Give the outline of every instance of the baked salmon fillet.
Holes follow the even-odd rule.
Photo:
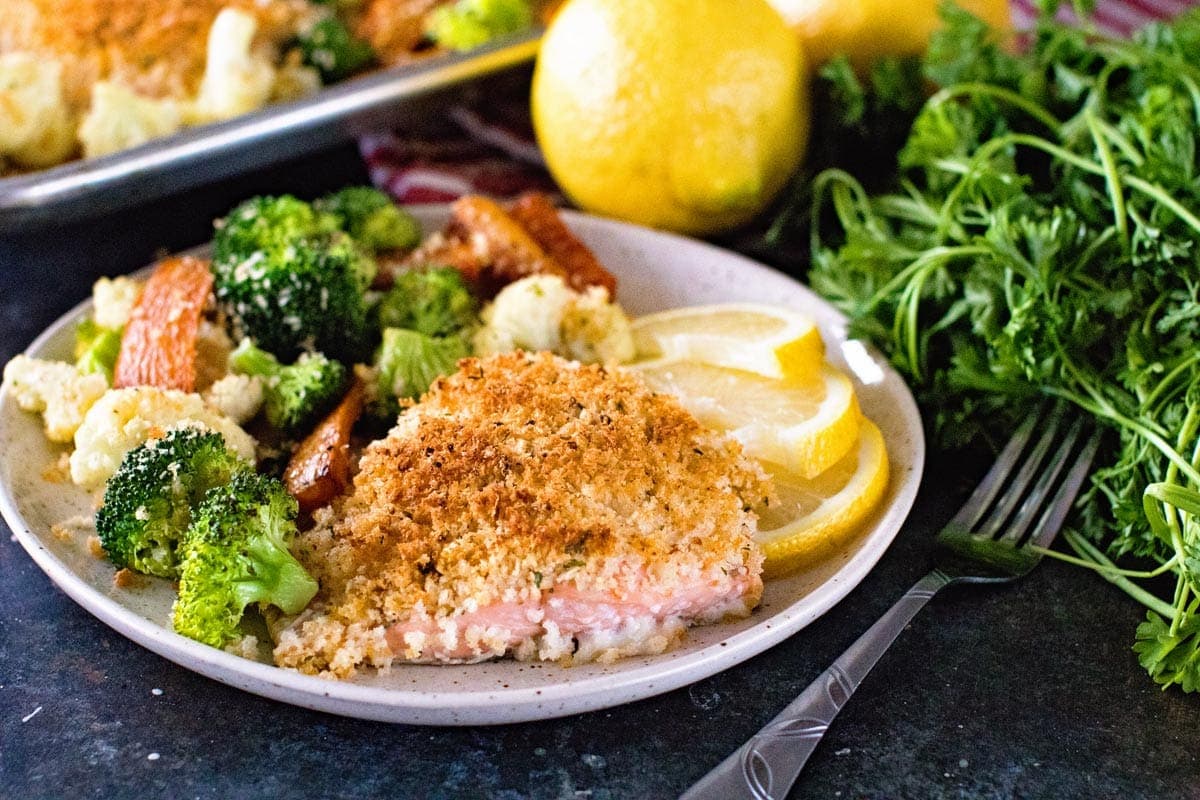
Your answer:
[[[387,437],[368,446],[348,496],[318,513],[315,527],[299,536],[294,551],[319,580],[322,592],[303,614],[276,626],[275,663],[309,673],[345,678],[363,666],[385,668],[396,662],[469,662],[510,655],[522,660],[599,661],[666,651],[689,625],[747,616],[761,599],[762,554],[752,538],[757,523],[750,507],[770,495],[769,479],[732,439],[706,430],[672,397],[650,391],[634,372],[518,352],[461,361],[458,373],[439,380],[421,402],[405,411]]]

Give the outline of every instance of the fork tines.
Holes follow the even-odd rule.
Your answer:
[[[1086,476],[1099,441],[1098,432],[1084,438],[1085,430],[1091,426],[1085,417],[1077,415],[1071,421],[1060,403],[1048,413],[1044,409],[1026,420],[1008,442],[995,463],[947,528],[969,533],[980,539],[992,539],[1016,547],[1028,542],[1041,546],[1049,544],[1061,525]]]

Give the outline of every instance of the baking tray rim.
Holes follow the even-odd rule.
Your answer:
[[[16,223],[37,222],[60,206],[118,188],[135,178],[154,187],[137,201],[271,164],[280,160],[279,154],[251,153],[257,147],[291,138],[299,147],[282,155],[299,155],[368,132],[371,126],[361,124],[361,118],[373,112],[381,113],[394,106],[529,62],[536,55],[541,29],[505,39],[467,53],[435,56],[418,62],[383,69],[324,88],[305,98],[271,105],[223,122],[190,128],[117,153],[90,159],[79,159],[42,170],[0,178],[0,232]],[[178,174],[218,159],[234,160],[240,154],[243,165],[211,176]]]

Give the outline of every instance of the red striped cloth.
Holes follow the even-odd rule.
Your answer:
[[[1133,0],[1109,1],[1101,0],[1097,5],[1092,19],[1099,30],[1110,35],[1127,36],[1150,21],[1174,17],[1196,4],[1185,0]],[[1011,0],[1011,7],[1014,26],[1019,30],[1030,27],[1037,15],[1036,4],[1033,0]],[[1065,8],[1060,15],[1064,20],[1070,20],[1074,16]]]
[[[554,192],[554,185],[546,172],[529,123],[526,97],[521,94],[488,106],[486,118],[477,111],[462,107],[452,108],[448,115],[449,128],[432,136],[400,132],[364,137],[359,145],[373,182],[403,203],[445,202],[469,193],[480,193],[507,198],[531,189]],[[1151,20],[1171,18],[1195,4],[1184,0],[1099,0],[1092,22],[1104,33],[1125,37]],[[1030,27],[1037,15],[1035,0],[1011,0],[1014,26],[1019,30]],[[1070,10],[1063,9],[1063,19],[1072,19]]]
[[[491,107],[487,120],[479,112],[463,107],[453,107],[447,115],[455,127],[435,137],[412,136],[401,132],[364,137],[360,142],[360,149],[374,184],[404,203],[422,203],[450,201],[465,194],[480,193],[498,197],[510,197],[531,189],[555,194],[557,189],[547,173],[527,119],[527,98],[522,95],[504,100],[501,108]],[[524,125],[511,123],[514,116],[525,121]]]

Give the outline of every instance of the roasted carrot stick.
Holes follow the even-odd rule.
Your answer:
[[[524,277],[536,274],[552,274],[567,277],[566,271],[497,203],[487,198],[468,194],[452,204],[452,217],[446,232],[447,237],[467,242],[486,265],[484,272],[480,277],[480,288],[486,293],[497,291],[505,285]]]
[[[298,501],[301,513],[308,513],[328,503],[347,488],[351,479],[350,445],[351,429],[363,411],[364,389],[361,380],[356,379],[346,395],[321,423],[306,437],[293,454],[283,476],[284,485]]]
[[[114,387],[152,386],[189,392],[195,390],[196,372],[196,341],[202,313],[209,300],[213,278],[206,261],[187,256],[169,258],[159,263],[144,287],[125,327],[114,372]]]
[[[575,236],[562,221],[554,205],[544,193],[531,192],[519,196],[509,209],[511,216],[547,254],[566,271],[566,280],[571,287],[579,291],[593,285],[602,286],[608,290],[610,299],[615,299],[617,282],[615,276],[601,265],[599,261],[587,246]]]
[[[440,232],[432,236],[414,251],[406,255],[397,263],[381,262],[380,276],[387,272],[385,287],[377,285],[372,288],[390,288],[397,274],[409,269],[425,269],[433,265],[450,267],[458,271],[466,282],[473,285],[478,285],[486,265],[468,242],[462,239],[448,237]]]

